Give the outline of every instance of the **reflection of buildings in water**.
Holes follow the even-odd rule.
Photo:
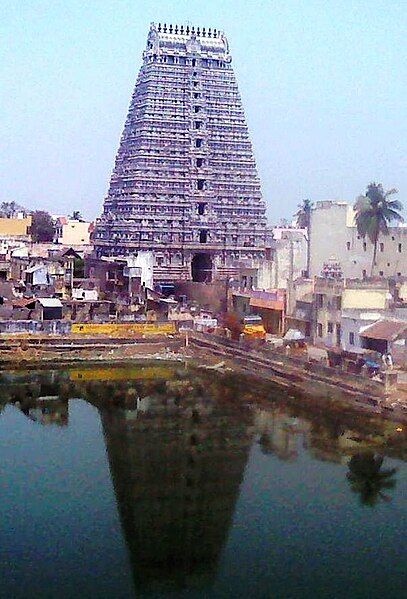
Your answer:
[[[392,443],[397,452],[397,445],[395,441],[395,423],[381,419],[374,421],[360,420],[359,425],[354,414],[347,418],[333,414],[310,414],[306,418],[303,413],[301,417],[293,416],[288,407],[273,407],[257,410],[254,417],[256,433],[262,452],[266,454],[274,454],[280,459],[287,461],[295,461],[298,456],[298,449],[302,446],[312,456],[318,460],[346,464],[352,456],[359,452],[374,449],[379,452],[389,453]]]
[[[264,454],[274,454],[279,458],[286,461],[295,461],[298,456],[298,444],[300,439],[303,439],[308,430],[307,423],[289,415],[288,413],[276,408],[268,410],[258,410],[255,414],[255,423],[256,433],[259,437],[259,443]]]
[[[68,401],[60,399],[58,395],[53,397],[39,397],[30,405],[20,406],[21,411],[32,420],[43,425],[49,425],[68,426]]]
[[[30,419],[43,425],[47,425],[54,424],[60,426],[66,426],[68,423],[68,398],[64,392],[64,388],[63,377],[57,375],[52,372],[22,374],[5,377],[0,385],[1,393],[6,402],[14,404]]]
[[[386,422],[383,422],[383,429],[381,434],[363,434],[359,431],[341,426],[334,428],[331,426],[314,426],[310,432],[310,438],[309,451],[312,456],[321,461],[326,461],[347,464],[352,456],[362,451],[376,447],[380,450],[385,446],[386,440]]]
[[[227,539],[251,443],[250,409],[211,400],[183,394],[181,399],[172,382],[167,384],[167,394],[150,394],[146,397],[136,397],[127,410],[99,407],[101,414],[110,466],[122,525],[131,560],[136,589],[169,589],[209,586],[215,575],[221,551]]]

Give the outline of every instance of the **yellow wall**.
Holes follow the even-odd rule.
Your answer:
[[[72,333],[79,334],[95,335],[99,334],[104,335],[115,336],[152,335],[174,334],[176,331],[175,323],[166,323],[126,324],[125,323],[115,324],[97,324],[93,323],[73,324],[71,329]]]
[[[75,381],[112,380],[151,380],[159,378],[167,380],[174,378],[174,372],[172,369],[165,366],[160,365],[151,367],[124,368],[82,369],[70,371],[70,379]]]
[[[387,297],[388,291],[384,289],[345,289],[342,296],[342,309],[385,309],[386,307]]]
[[[90,223],[71,220],[68,223],[62,226],[62,236],[59,240],[59,243],[66,245],[81,245],[90,243],[90,236],[89,229]]]
[[[29,234],[28,229],[31,225],[33,217],[29,216],[21,219],[13,218],[0,218],[0,236],[28,236]]]

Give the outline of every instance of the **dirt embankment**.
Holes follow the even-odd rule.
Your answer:
[[[208,335],[194,334],[190,339],[190,347],[196,359],[201,356],[202,362],[206,361],[206,356],[210,356],[211,361],[223,361],[226,367],[236,368],[249,374],[272,382],[281,389],[285,389],[288,395],[294,395],[302,398],[326,402],[327,406],[346,404],[358,410],[377,414],[397,420],[407,421],[407,397],[397,389],[386,390],[384,384],[365,377],[351,374],[320,364],[306,362],[264,349],[252,349],[242,348],[238,344]]]
[[[142,339],[135,339],[100,337],[84,337],[34,336],[27,337],[11,336],[0,340],[0,369],[20,367],[34,367],[52,364],[57,365],[80,362],[109,362],[113,363],[130,362],[136,359],[176,359],[180,351],[184,346],[184,340],[179,337],[157,337]]]

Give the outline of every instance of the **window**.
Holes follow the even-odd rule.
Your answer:
[[[333,333],[334,329],[333,323],[332,322],[328,322],[327,327],[327,332],[329,333]]]
[[[200,112],[201,108],[200,106],[195,106],[194,108],[194,112],[196,113]]]
[[[199,148],[202,146],[202,139],[196,139],[195,141],[195,145],[198,149]]]
[[[204,179],[198,179],[197,184],[197,188],[198,190],[202,190],[204,189],[205,181]]]
[[[336,296],[335,301],[335,307],[337,310],[341,310],[341,298],[342,300],[341,296]]]
[[[201,127],[202,122],[200,121],[195,121],[195,129],[200,129]]]
[[[317,335],[318,337],[322,337],[323,335],[323,327],[321,323],[318,323],[317,326]]]
[[[354,345],[355,343],[355,336],[354,332],[350,332],[349,335],[349,343],[350,345]]]
[[[207,243],[208,233],[206,230],[201,230],[200,232],[199,239],[200,243]]]
[[[205,203],[199,203],[198,206],[198,210],[197,210],[199,215],[203,215],[205,211]]]
[[[367,276],[367,271],[364,269],[363,269],[362,273],[362,277],[364,280]]]
[[[400,277],[401,277],[401,272],[397,272],[397,276]]]
[[[366,251],[367,249],[367,243],[365,242],[363,242],[363,250]]]
[[[379,275],[382,276],[384,275],[384,271],[379,271]]]
[[[318,308],[322,308],[323,306],[323,298],[324,298],[323,294],[317,294],[316,298],[317,302],[317,306]]]
[[[402,251],[402,245],[400,242],[398,245],[398,252],[401,253]]]
[[[198,167],[202,167],[203,163],[203,159],[201,158],[197,158],[196,161],[196,166]]]
[[[347,249],[349,251],[351,247],[351,243],[349,241],[346,243]]]
[[[384,252],[384,243],[380,243],[380,252]]]
[[[194,59],[196,58],[192,59],[192,66],[194,66],[195,68],[196,64],[196,59]],[[194,74],[196,74],[195,72]]]

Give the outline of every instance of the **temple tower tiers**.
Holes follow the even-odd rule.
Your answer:
[[[152,24],[148,36],[146,48],[121,139],[102,215],[98,220],[95,235],[96,256],[131,256],[141,250],[154,252],[154,280],[170,281],[192,278],[197,281],[207,281],[232,275],[242,263],[251,268],[263,258],[267,235],[265,209],[254,157],[226,37],[221,31],[183,26]]]

